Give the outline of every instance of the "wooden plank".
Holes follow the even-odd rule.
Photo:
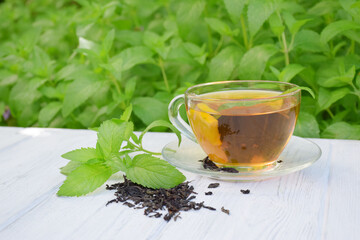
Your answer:
[[[1,151],[9,147],[16,147],[16,144],[20,142],[21,141],[25,141],[31,139],[31,137],[19,133],[23,128],[4,127],[0,127],[0,154],[1,152]],[[1,159],[0,157],[0,161],[1,163]]]
[[[59,168],[68,162],[61,158],[61,154],[80,146],[78,145],[89,146],[95,145],[95,133],[93,132],[80,130],[74,131],[49,129],[45,131],[40,130],[43,134],[36,136],[30,136],[30,140],[20,142],[14,147],[9,147],[5,148],[1,151],[0,170],[0,203],[0,230],[16,219],[21,216],[35,205],[48,196],[56,193],[58,187],[64,178],[59,172]],[[19,135],[19,130],[14,129],[12,135]]]
[[[360,201],[360,141],[342,140],[331,140],[331,165],[328,191],[325,204],[326,208],[327,221],[324,224],[323,239],[360,239],[360,209],[359,205]]]
[[[359,195],[359,168],[358,155],[359,141],[351,141],[315,139],[324,151],[321,159],[311,167],[289,175],[260,182],[239,183],[233,182],[220,182],[220,188],[212,189],[213,196],[206,196],[204,192],[209,191],[208,184],[217,181],[188,173],[184,173],[195,187],[198,194],[196,199],[216,208],[215,212],[206,209],[181,213],[181,219],[167,223],[162,219],[151,219],[143,216],[143,211],[130,209],[120,204],[112,204],[105,207],[106,202],[113,198],[113,192],[107,191],[103,187],[88,196],[77,198],[56,197],[56,191],[64,178],[59,172],[58,168],[66,163],[59,155],[75,148],[94,146],[96,139],[95,132],[76,130],[49,130],[20,144],[18,148],[4,149],[0,154],[0,239],[114,239],[118,238],[139,239],[292,239],[341,239],[345,235],[349,240],[360,236],[359,231],[355,229],[359,222],[360,210],[356,206]],[[150,133],[144,138],[144,146],[153,151],[160,151],[165,144],[177,138],[172,134]],[[223,206],[231,211],[229,216],[219,210]],[[119,181],[120,174],[111,178],[108,183]],[[250,189],[251,193],[247,195],[241,194],[240,189]]]

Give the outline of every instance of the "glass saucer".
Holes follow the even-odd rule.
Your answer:
[[[275,166],[268,170],[256,171],[249,171],[236,173],[222,172],[204,169],[200,161],[206,157],[205,153],[198,144],[188,139],[184,138],[180,146],[178,146],[178,141],[171,142],[163,148],[162,153],[163,158],[171,164],[180,169],[215,179],[234,181],[256,181],[285,175],[305,168],[311,165],[319,159],[321,155],[321,150],[319,146],[311,141],[297,136],[292,136],[288,144],[276,162]]]

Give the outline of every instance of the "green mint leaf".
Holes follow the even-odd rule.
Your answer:
[[[316,119],[312,114],[305,112],[300,112],[300,113],[297,120],[296,125],[294,132],[294,135],[302,137],[317,138],[321,137],[320,136],[319,132],[320,134],[319,126]]]
[[[279,75],[279,81],[285,82],[289,82],[299,73],[306,68],[299,64],[290,64],[286,66]]]
[[[126,162],[125,157],[128,153],[133,152],[130,150],[129,152],[125,151],[122,151],[118,153],[111,153],[109,157],[106,160],[106,165],[110,167],[112,172],[113,173],[117,173],[115,172],[121,171],[125,172],[127,168],[126,166]]]
[[[284,95],[289,93],[296,92],[294,91],[301,89],[299,90],[303,90],[307,91],[315,100],[315,94],[310,88],[301,86],[296,86],[298,87],[294,87],[285,91],[281,94],[279,95]]]
[[[132,105],[130,104],[124,111],[121,117],[120,116],[120,120],[127,121],[125,122],[129,121],[130,117],[131,117],[132,109]]]
[[[100,163],[94,164],[84,164],[78,167],[70,173],[68,174],[67,178],[62,185],[57,193],[58,196],[81,196],[91,192],[98,188],[105,183],[112,174],[112,172],[110,168]]]
[[[212,59],[209,65],[209,70],[208,81],[221,81],[229,79],[233,70],[237,67],[243,53],[240,48],[234,46],[230,46],[225,48],[218,54],[213,58]]]
[[[239,79],[243,79],[256,80],[261,79],[261,77],[265,69],[266,65],[267,62],[269,58],[278,52],[278,50],[274,45],[266,44],[264,45],[260,45],[253,48],[249,50],[249,51],[245,53],[240,62],[239,73]]]
[[[102,44],[102,51],[105,53],[103,54],[107,54],[110,50],[113,44],[114,39],[115,35],[115,29],[113,29],[109,31],[104,40]]]
[[[97,147],[105,158],[109,156],[111,153],[115,153],[119,152],[122,142],[129,140],[130,137],[133,131],[133,122],[126,122],[119,120],[114,119],[110,120],[104,121],[101,125],[98,130],[98,134]]]
[[[63,167],[60,168],[60,173],[64,175],[68,175],[69,174],[78,167],[83,164],[82,162],[74,161],[69,161],[71,162],[67,162],[69,163]]]
[[[131,138],[135,144],[140,144],[139,138],[137,136],[137,134],[136,136],[133,132],[131,135]]]
[[[232,36],[233,34],[233,33],[230,27],[224,22],[216,18],[205,18],[205,21],[208,25],[211,28],[215,31],[219,33],[221,35]]]
[[[360,124],[354,125],[344,122],[338,122],[332,124],[325,129],[321,135],[322,138],[327,138],[346,139],[351,139],[360,140]]]
[[[305,30],[301,30],[295,35],[294,42],[294,48],[298,48],[309,52],[318,52],[327,51],[329,50],[327,44],[325,44],[321,41],[320,36],[321,35],[316,32],[308,29],[303,29]]]
[[[147,187],[156,189],[161,188],[171,188],[181,183],[186,179],[185,176],[174,167],[164,160],[154,157],[148,154],[142,154],[134,157],[131,163],[131,165],[126,171],[127,178],[134,182]]]
[[[60,102],[52,102],[48,104],[40,111],[39,116],[39,124],[42,126],[47,126],[50,122],[56,115],[61,109],[62,105],[62,103]]]
[[[320,87],[319,90],[319,94],[318,101],[319,111],[321,111],[329,108],[332,104],[341,99],[351,92],[350,89],[346,88],[341,88],[334,90],[328,90],[324,88]]]
[[[110,61],[113,67],[119,71],[124,71],[129,69],[133,67],[138,64],[146,63],[150,63],[153,61],[151,57],[155,54],[147,47],[143,46],[137,46],[135,47],[131,47],[124,50],[119,54],[113,57]]]
[[[91,159],[95,159],[102,158],[101,154],[94,148],[80,148],[82,149],[77,149],[66,153],[61,156],[64,158],[73,161],[81,162],[84,163]]]
[[[0,100],[0,123],[3,117],[3,114],[5,110],[5,106],[6,107],[4,102],[1,102]]]
[[[179,145],[181,142],[181,135],[180,131],[171,124],[169,122],[162,120],[157,120],[148,125],[148,127],[140,134],[139,138],[139,142],[142,143],[142,140],[145,134],[151,129],[157,127],[166,127],[171,129],[176,135],[178,139]]]
[[[230,16],[233,22],[237,23],[239,20],[243,9],[246,2],[245,0],[224,0],[225,5],[226,9]]]
[[[333,22],[329,24],[322,30],[321,35],[321,39],[323,42],[327,42],[337,35],[338,35],[343,32],[350,30],[353,30],[360,29],[360,25],[359,24],[352,21],[346,20],[342,20],[334,22]]]
[[[125,87],[125,96],[127,100],[129,100],[133,97],[136,87],[136,77],[129,79],[126,84]]]
[[[164,120],[168,118],[167,108],[167,104],[164,103],[156,99],[149,97],[139,97],[132,100],[134,114],[141,119],[141,121],[148,125],[152,122],[159,119],[163,119]]]
[[[253,37],[259,30],[264,23],[271,15],[276,9],[275,3],[268,1],[257,0],[253,0],[249,2],[247,14],[248,18],[250,35]]]
[[[99,81],[87,79],[88,80],[84,80],[80,79],[82,80],[76,80],[68,86],[68,88],[65,94],[64,103],[63,102],[62,113],[64,117],[65,117],[69,116],[71,112],[84,103],[90,97],[96,93],[101,86],[101,82]]]

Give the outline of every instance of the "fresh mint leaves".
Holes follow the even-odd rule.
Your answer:
[[[180,132],[167,122],[160,120],[152,123],[137,137],[133,132],[133,123],[128,121],[130,117],[132,107],[130,106],[125,111],[121,118],[104,121],[98,129],[96,148],[82,148],[71,151],[62,155],[62,157],[71,161],[61,169],[61,173],[68,176],[57,193],[60,196],[79,196],[84,195],[93,191],[105,183],[111,175],[119,171],[124,172],[128,179],[141,185],[152,188],[171,188],[183,182],[185,179],[184,175],[167,162],[152,155],[157,155],[157,154],[143,148],[142,141],[144,134],[154,127],[167,127],[176,133],[180,144],[181,138]],[[131,158],[128,154],[136,152],[146,152]]]
[[[107,166],[104,163],[101,162],[97,163],[86,163],[79,166],[77,168],[67,175],[67,178],[62,185],[57,193],[60,196],[81,196],[91,192],[95,190],[99,187],[105,183],[112,174],[111,168]]]
[[[309,0],[305,1],[287,0],[223,0],[151,1],[147,0],[125,1],[104,0],[80,1],[63,1],[44,0],[40,1],[0,1],[0,96],[0,119],[0,126],[80,128],[93,128],[105,120],[121,115],[129,104],[133,105],[132,121],[136,130],[143,129],[155,120],[161,119],[167,121],[167,107],[172,98],[184,92],[186,88],[199,83],[237,79],[242,80],[259,79],[288,82],[313,89],[315,100],[305,91],[302,97],[298,124],[311,118],[313,132],[297,124],[295,133],[302,137],[323,137],[340,136],[334,130],[339,122],[347,122],[351,127],[353,133],[360,125],[360,6],[356,0]],[[360,138],[352,134],[348,134],[344,137]],[[167,129],[163,127],[155,130],[160,131]]]

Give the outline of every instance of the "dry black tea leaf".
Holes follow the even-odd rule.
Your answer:
[[[209,184],[208,188],[216,188],[221,184],[217,183],[213,183]]]
[[[210,160],[208,156],[206,157],[202,160],[200,160],[198,161],[203,162],[203,167],[206,169],[217,171],[219,171],[220,170],[218,166],[213,162]]]
[[[116,190],[115,195],[115,199],[108,201],[107,205],[111,203],[122,203],[130,208],[137,209],[144,209],[144,215],[151,217],[158,218],[164,215],[160,212],[165,209],[168,212],[163,216],[164,220],[169,221],[173,218],[176,220],[180,217],[180,211],[199,210],[203,208],[211,210],[216,210],[215,208],[204,205],[204,201],[199,203],[192,201],[195,197],[193,194],[197,194],[194,190],[193,186],[189,185],[189,182],[184,182],[173,188],[169,189],[151,189],[135,183],[129,180],[124,175],[124,182],[106,186],[106,190]]]
[[[221,211],[227,214],[228,215],[230,215],[230,211],[229,210],[224,208],[225,207],[221,207]]]
[[[250,192],[250,190],[248,189],[246,190],[241,190],[240,189],[241,193],[245,194],[249,194]]]
[[[219,171],[233,173],[239,173],[239,171],[234,168],[229,167],[225,167],[219,168],[214,162],[210,160],[208,156],[203,159],[204,160],[198,160],[203,163],[203,165],[204,169],[208,169],[214,171]]]
[[[226,167],[219,168],[220,171],[232,173],[239,173],[239,171],[234,168],[227,167]]]

